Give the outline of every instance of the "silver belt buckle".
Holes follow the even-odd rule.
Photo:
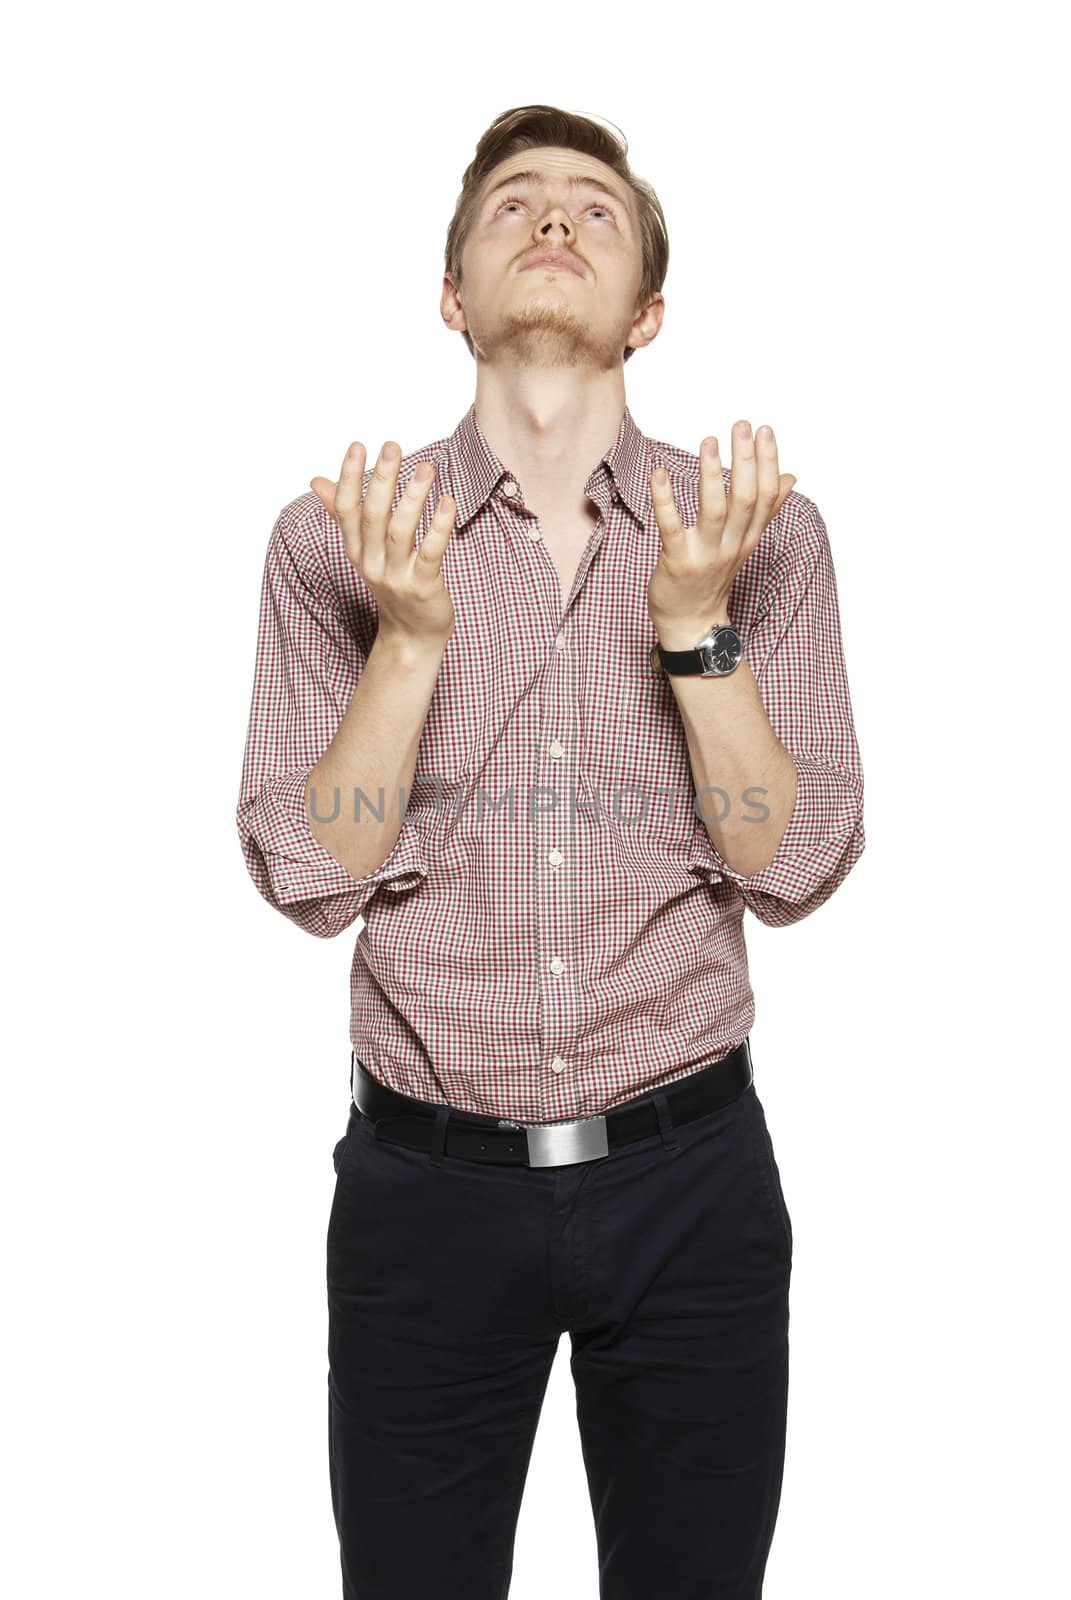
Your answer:
[[[551,1124],[523,1124],[526,1133],[530,1167],[544,1167],[570,1164],[608,1156],[607,1122],[604,1113],[595,1116]]]

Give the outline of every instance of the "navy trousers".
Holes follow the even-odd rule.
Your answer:
[[[327,1234],[329,1463],[345,1600],[504,1600],[509,1593],[517,1521],[539,1414],[560,1336],[568,1330],[580,1437],[594,1520],[602,1600],[758,1600],[779,1503],[785,1451],[792,1230],[764,1112],[753,1084],[730,1104],[674,1129],[662,1099],[661,1132],[584,1164],[540,1168],[495,1166],[378,1141],[372,1122],[352,1106],[346,1136],[335,1146],[336,1185]],[[557,1592],[571,1597],[593,1592],[595,1575],[562,1570]]]

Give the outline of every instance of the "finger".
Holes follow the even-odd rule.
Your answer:
[[[661,469],[655,469],[651,475],[651,493],[657,524],[664,543],[670,542],[682,533],[682,524],[676,504],[671,482],[667,473],[665,482],[659,483],[657,474]]]
[[[742,543],[751,525],[757,501],[757,475],[755,449],[749,422],[743,419],[735,424],[732,433],[731,485],[729,498],[726,531]]]
[[[766,424],[756,431],[755,442],[758,471],[756,518],[762,518],[761,526],[765,526],[772,516],[780,494],[780,480],[777,447],[773,430]]]
[[[779,480],[779,491],[774,516],[780,511],[797,481],[794,476],[787,474],[781,474]]]
[[[751,523],[746,536],[747,553],[758,544],[764,530],[779,512],[787,491],[782,492],[783,476],[779,474],[776,440],[772,429],[766,424],[756,430],[755,445],[758,468],[757,497]]]
[[[697,521],[699,533],[716,539],[722,533],[727,515],[727,501],[719,445],[716,437],[710,436],[701,443],[700,454],[699,501]]]
[[[401,459],[401,448],[395,441],[387,440],[381,449],[374,469],[365,487],[360,516],[360,533],[364,559],[371,574],[382,573],[387,558],[386,535],[395,494]]]
[[[386,555],[388,566],[406,566],[414,553],[416,530],[421,520],[426,502],[435,477],[435,463],[423,461],[418,463],[406,484],[405,489],[390,519],[387,532]]]
[[[333,487],[331,514],[342,529],[347,555],[353,564],[359,563],[361,546],[360,527],[360,500],[365,458],[364,446],[359,440],[349,446],[343,461],[337,485]]]
[[[455,528],[457,507],[453,497],[448,494],[441,496],[428,528],[417,551],[417,559],[427,563],[432,574],[437,574],[441,569],[442,557]]]
[[[335,504],[335,484],[325,477],[318,476],[311,480],[309,486],[330,515],[334,516]]]
[[[748,535],[742,551],[742,560],[746,560],[760,541],[765,528],[776,519],[797,480],[790,474],[781,474],[775,502],[769,510],[756,518]]]

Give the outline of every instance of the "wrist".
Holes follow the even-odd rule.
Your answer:
[[[425,635],[417,636],[382,626],[377,631],[373,646],[377,656],[388,661],[394,667],[403,670],[433,663],[437,666],[441,662],[448,640]]]
[[[659,645],[668,650],[684,650],[694,648],[699,640],[713,627],[732,625],[726,608],[715,608],[714,612],[701,623],[692,622],[668,621],[663,624],[654,623]]]

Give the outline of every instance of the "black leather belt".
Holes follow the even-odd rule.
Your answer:
[[[599,1115],[560,1122],[525,1124],[448,1108],[444,1154],[468,1160],[537,1167],[571,1164],[605,1157],[609,1149],[658,1134],[660,1127],[655,1101],[647,1094]],[[372,1121],[377,1138],[416,1150],[431,1152],[437,1105],[399,1093],[375,1078],[351,1052],[352,1096],[356,1108]],[[748,1038],[726,1055],[663,1089],[674,1127],[685,1124],[734,1100],[751,1085],[753,1074]]]

